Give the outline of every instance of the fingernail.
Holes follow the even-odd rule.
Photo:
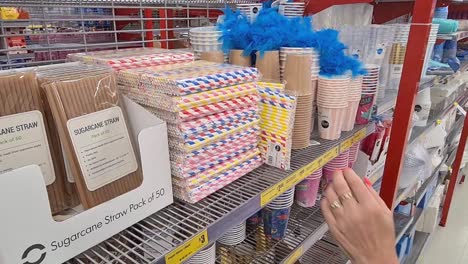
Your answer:
[[[366,177],[364,177],[364,182],[368,187],[372,187],[372,184],[370,180]]]

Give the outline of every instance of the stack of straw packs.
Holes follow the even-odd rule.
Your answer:
[[[69,66],[61,66],[64,68],[51,68],[40,71],[40,82],[47,99],[47,104],[53,117],[63,151],[68,163],[70,174],[75,182],[80,201],[85,209],[91,208],[130,191],[140,186],[143,179],[142,173],[135,154],[134,147],[119,100],[119,95],[113,73],[108,69],[90,65],[78,65],[73,63]],[[97,135],[92,131],[106,127],[106,133]]]
[[[291,153],[292,135],[297,99],[295,96],[287,95],[284,90],[284,85],[276,83],[258,82],[258,88],[260,96],[260,101],[259,105],[261,121],[260,125],[261,129],[260,144],[260,149],[265,163],[272,166],[286,170],[290,169],[290,159]]]
[[[142,69],[123,70],[118,75],[118,82],[122,90],[128,97],[146,107],[151,112],[168,123],[169,142],[174,191],[175,196],[189,202],[197,202],[261,165],[262,161],[258,147],[259,124],[258,105],[258,95],[256,83],[259,74],[255,68],[248,68],[225,64],[219,64],[202,61],[187,64],[175,65],[171,68],[162,70],[158,67]]]
[[[113,70],[118,71],[126,69],[142,68],[146,67],[164,65],[179,64],[177,63],[191,62],[194,60],[194,56],[192,52],[187,50],[172,50],[152,48],[136,48],[134,49],[124,49],[110,52],[108,51],[101,51],[86,53],[77,53],[68,55],[69,60],[74,61],[80,61],[85,63],[105,65],[110,66]]]
[[[58,136],[52,124],[52,119],[46,106],[34,71],[16,72],[10,71],[0,74],[0,175],[5,172],[34,164],[39,165],[46,185],[52,214],[56,214],[66,209],[76,206],[78,203],[74,184],[66,180],[63,159],[60,146],[56,144]]]

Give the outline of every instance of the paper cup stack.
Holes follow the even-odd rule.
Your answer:
[[[319,134],[322,139],[335,140],[340,138],[345,116],[346,116],[346,111],[348,107],[348,90],[351,79],[348,75],[343,76],[329,77],[323,76],[319,76],[318,83],[317,101],[318,111],[318,118]]]
[[[351,148],[349,150],[349,154],[348,167],[352,169],[354,164],[357,160],[360,147],[360,142],[358,142],[351,146]]]
[[[214,264],[216,261],[216,244],[214,243],[210,245],[209,245],[204,249],[197,253],[191,258],[187,261],[187,264]]]
[[[284,2],[279,4],[279,13],[285,16],[286,17],[291,17],[289,18],[296,17],[302,17],[304,13],[305,7],[305,3],[303,2]]]
[[[215,51],[222,51],[222,41],[219,40],[222,35],[222,32],[218,30],[214,25],[209,27],[199,27],[190,29],[189,34],[190,38],[190,42],[195,54],[195,59],[200,59],[202,52]]]
[[[321,180],[322,176],[322,167],[309,176],[304,180],[297,185],[295,191],[295,200],[297,204],[303,207],[313,207],[316,203]]]
[[[354,128],[357,112],[361,98],[363,77],[359,77],[351,79],[349,86],[348,93],[348,106],[346,110],[346,114],[344,118],[344,122],[342,127],[342,131],[350,131]]]
[[[362,88],[361,101],[360,101],[356,117],[356,124],[368,124],[371,117],[372,112],[374,104],[376,100],[376,96],[379,84],[379,78],[380,66],[371,64],[367,64],[365,67],[367,74],[363,77]]]
[[[342,170],[346,168],[348,168],[349,158],[349,150],[347,150],[339,155],[339,156],[327,163],[323,168],[323,175],[327,180],[328,183],[331,183],[333,180],[333,174],[335,170]]]
[[[287,226],[290,214],[291,207],[294,201],[294,188],[287,191],[278,197],[269,204],[263,210],[262,215],[263,213],[264,231],[266,236],[271,239],[276,240],[283,240],[286,234]]]
[[[312,125],[314,93],[314,88],[311,79],[311,75],[310,71],[312,63],[311,55],[307,54],[291,54],[286,57],[284,78],[286,83],[286,89],[297,97],[297,105],[296,109],[292,140],[292,149],[299,149],[307,147],[310,145],[310,137],[312,129]]]
[[[250,20],[250,22],[253,22],[256,18],[263,7],[263,4],[253,3],[249,4],[238,4],[237,3],[236,8]]]
[[[229,246],[233,246],[237,245],[241,243],[245,240],[246,236],[246,223],[245,221],[238,225],[237,225],[225,233],[224,233],[222,237],[217,240],[217,242],[221,243],[221,244]]]
[[[320,56],[318,52],[313,48],[304,48],[286,47],[282,47],[280,50],[280,74],[281,80],[284,80],[284,75],[286,64],[286,59],[288,55],[295,54],[299,54],[310,55],[311,59],[312,59],[311,68],[311,80],[316,82],[317,81],[320,70]]]
[[[437,35],[439,27],[439,24],[432,24],[431,27],[430,35],[428,39],[428,43],[425,56],[424,65],[422,73],[422,77],[425,77],[428,69],[429,68],[429,64],[435,44],[437,39]]]

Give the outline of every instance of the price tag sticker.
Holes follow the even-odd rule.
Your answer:
[[[193,238],[183,244],[168,254],[167,254],[165,258],[166,264],[177,264],[182,263],[186,261],[204,247],[208,244],[208,234],[206,229],[204,231],[197,235]]]
[[[353,144],[354,140],[353,137],[351,137],[349,138],[340,144],[340,148],[341,152],[348,150],[354,143]]]
[[[284,263],[287,264],[293,264],[297,262],[295,261],[298,261],[300,257],[304,254],[304,250],[303,246],[301,246],[295,250],[287,259],[285,259]]]

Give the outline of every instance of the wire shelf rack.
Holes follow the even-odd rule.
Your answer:
[[[301,263],[332,264],[344,264],[348,262],[348,258],[336,243],[331,237],[331,235],[327,233],[324,238],[319,241],[310,249],[306,252],[301,259]]]
[[[136,47],[189,48],[188,33],[190,28],[204,26],[213,25],[222,13],[222,9],[228,6],[233,7],[237,4],[259,2],[252,0],[72,0],[5,0],[0,4],[4,7],[15,7],[20,11],[18,19],[8,20],[0,20],[0,69],[7,69],[45,64],[65,62],[67,54],[108,49],[118,49]]]
[[[290,176],[303,172],[304,168],[317,161],[325,162],[324,155],[330,159],[335,157],[342,151],[349,149],[350,143],[363,138],[373,132],[376,128],[372,123],[367,126],[358,126],[352,131],[343,134],[339,140],[333,141],[318,139],[316,135],[312,140],[319,143],[304,149],[293,151],[291,158],[291,171],[285,171],[264,165],[197,203],[193,204],[177,201],[173,204],[134,225],[67,262],[71,264],[130,263],[146,264],[153,263],[166,263],[166,256],[180,247],[202,232],[207,232],[209,242],[216,241],[226,231],[245,220],[255,213],[262,209],[262,195],[273,187],[290,184],[294,186],[290,181]],[[319,224],[317,220],[314,226],[309,227],[309,238],[313,239],[314,229]],[[322,220],[317,210],[310,216]],[[282,193],[277,192],[272,198],[276,197]],[[309,243],[317,241],[319,237]],[[300,243],[297,239],[294,243]],[[331,153],[330,150],[337,150]],[[303,175],[304,178],[309,175]]]

